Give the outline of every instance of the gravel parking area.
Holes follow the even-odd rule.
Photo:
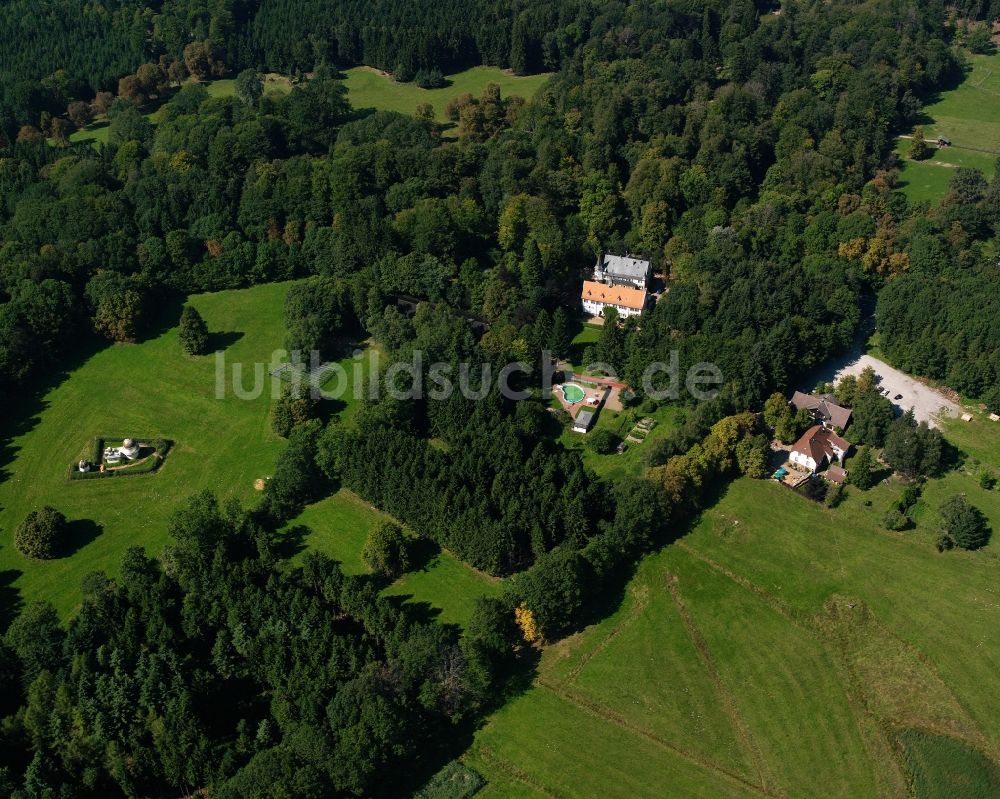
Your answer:
[[[825,379],[835,383],[846,374],[859,375],[865,367],[871,366],[881,378],[879,384],[880,388],[888,389],[888,399],[902,412],[912,408],[917,422],[925,421],[931,426],[935,426],[937,417],[958,415],[962,412],[960,406],[937,391],[878,359],[866,354],[862,354],[846,363]],[[902,395],[901,399],[895,400],[896,395]]]

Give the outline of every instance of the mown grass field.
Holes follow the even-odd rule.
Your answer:
[[[1000,756],[1000,651],[995,634],[1000,624],[1000,539],[979,552],[936,553],[937,506],[946,495],[964,491],[1000,531],[1000,492],[980,489],[974,471],[960,470],[927,484],[915,530],[894,534],[881,529],[881,516],[903,489],[895,479],[864,493],[851,489],[838,509],[824,508],[770,481],[736,480],[683,538],[642,562],[614,614],[544,651],[533,687],[497,711],[479,732],[464,761],[492,781],[485,795],[498,797],[523,795],[631,797],[691,796],[906,797],[912,783],[917,797],[993,795],[980,778]],[[915,728],[929,734],[914,755],[909,741]],[[963,794],[955,788],[963,779],[977,789]],[[979,430],[996,448],[1000,436]]]
[[[307,507],[301,515],[284,527],[285,534],[293,538],[299,551],[292,560],[293,564],[299,562],[306,551],[317,550],[339,562],[345,574],[357,574],[370,572],[360,555],[368,535],[380,522],[393,520],[389,516],[369,505],[349,490],[341,489],[332,496]],[[426,560],[387,588],[386,594],[405,597],[409,601],[427,604],[433,615],[443,622],[464,625],[471,615],[476,599],[482,595],[497,595],[501,589],[500,581],[476,571],[448,553],[427,544],[420,548],[426,551]]]
[[[270,475],[285,443],[270,428],[271,382],[264,369],[265,389],[256,399],[239,399],[231,388],[232,364],[243,363],[243,387],[251,389],[255,363],[268,364],[284,340],[283,303],[289,284],[274,284],[194,296],[189,300],[203,315],[213,336],[212,346],[224,348],[228,366],[225,398],[216,399],[216,356],[189,357],[182,353],[174,324],[181,308],[167,311],[161,332],[138,344],[109,346],[90,355],[40,399],[26,396],[22,408],[9,409],[0,450],[0,598],[5,608],[14,594],[21,603],[46,598],[66,617],[78,605],[82,577],[98,568],[114,576],[125,548],[139,544],[155,555],[170,541],[167,531],[169,515],[194,493],[208,487],[223,500],[233,496],[248,506],[259,498],[253,482]],[[345,489],[311,506],[287,527],[296,562],[306,548],[315,548],[338,560],[349,574],[366,570],[359,554],[369,531],[387,517]],[[389,592],[427,603],[444,621],[461,624],[467,621],[477,595],[499,591],[500,585],[441,551],[389,588]],[[68,480],[68,466],[92,449],[95,436],[105,434],[162,436],[175,442],[163,466],[154,474],[93,480]],[[12,546],[13,530],[30,511],[46,503],[62,511],[73,524],[73,539],[67,556],[47,562],[24,559]],[[365,357],[346,356],[338,362],[349,377],[358,363],[367,376],[374,350],[368,346]],[[358,405],[351,391],[331,408],[348,420]],[[323,388],[332,392],[334,377]]]
[[[495,67],[477,66],[445,77],[449,85],[438,89],[423,89],[411,83],[398,83],[384,72],[368,67],[360,66],[345,71],[345,82],[351,104],[356,109],[372,108],[413,115],[420,104],[431,103],[438,121],[446,121],[445,107],[449,101],[465,93],[479,97],[489,82],[500,84],[502,96],[517,95],[529,100],[548,78],[547,74],[527,76],[516,76]]]
[[[955,167],[972,167],[980,169],[989,178],[993,176],[996,158],[1000,155],[1000,53],[989,55],[966,54],[972,67],[963,82],[956,88],[943,92],[922,110],[929,123],[922,125],[929,144],[940,136],[951,140],[952,147],[933,148],[928,160],[917,162],[908,159],[910,142],[906,139],[897,139],[896,152],[903,161],[899,187],[911,201],[936,203],[946,195]]]
[[[530,100],[550,75],[515,76],[498,68],[480,66],[447,76],[448,85],[439,89],[424,89],[412,84],[397,83],[385,73],[368,67],[356,67],[345,71],[345,83],[351,105],[358,110],[370,108],[413,114],[422,103],[431,103],[438,121],[446,122],[445,107],[450,100],[467,92],[479,97],[489,82],[500,84],[503,96],[517,95]],[[108,122],[102,118],[69,136],[71,142],[92,142],[96,145],[107,142],[109,133]],[[226,78],[205,82],[210,97],[229,97],[235,94],[235,79]],[[291,91],[292,85],[288,78],[275,74],[269,74],[265,76],[264,94],[285,94]],[[159,121],[158,109],[145,116],[155,124]]]
[[[225,400],[216,399],[216,356],[187,357],[181,352],[173,318],[164,320],[169,327],[141,344],[109,346],[91,355],[38,402],[28,397],[24,409],[11,409],[6,423],[17,425],[13,437],[4,439],[0,488],[0,572],[25,601],[47,598],[65,615],[79,602],[81,577],[97,568],[115,574],[123,550],[137,543],[156,554],[167,542],[167,517],[193,493],[204,488],[248,502],[254,498],[254,480],[270,474],[284,442],[270,431],[268,392],[253,400],[236,399],[229,390]],[[283,340],[283,303],[288,284],[274,284],[241,291],[227,291],[193,297],[190,302],[202,313],[214,337],[213,346],[224,346],[228,362],[267,363]],[[91,447],[95,434],[133,434],[168,437],[176,443],[162,467],[156,474],[72,482],[67,477],[68,466]],[[13,529],[32,509],[48,503],[65,513],[69,520],[92,520],[97,528],[89,529],[73,555],[48,562],[28,561],[11,546]]]

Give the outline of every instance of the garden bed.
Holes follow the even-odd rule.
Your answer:
[[[91,471],[80,472],[77,461],[69,465],[69,479],[74,480],[96,479],[122,476],[145,475],[156,471],[163,463],[173,444],[172,440],[161,438],[135,438],[139,445],[140,456],[136,461],[117,466],[105,466],[104,471],[100,471],[105,447],[112,444],[120,446],[127,436],[101,435],[94,438],[93,446],[87,459],[91,464]]]

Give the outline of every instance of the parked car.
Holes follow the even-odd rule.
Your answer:
[[[895,394],[894,400],[898,401],[904,398],[902,394],[897,394],[896,396]]]

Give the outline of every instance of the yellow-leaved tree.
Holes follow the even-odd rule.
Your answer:
[[[519,606],[514,609],[515,621],[518,626],[521,630],[523,639],[528,643],[532,643],[540,639],[540,633],[532,611],[522,602]]]

